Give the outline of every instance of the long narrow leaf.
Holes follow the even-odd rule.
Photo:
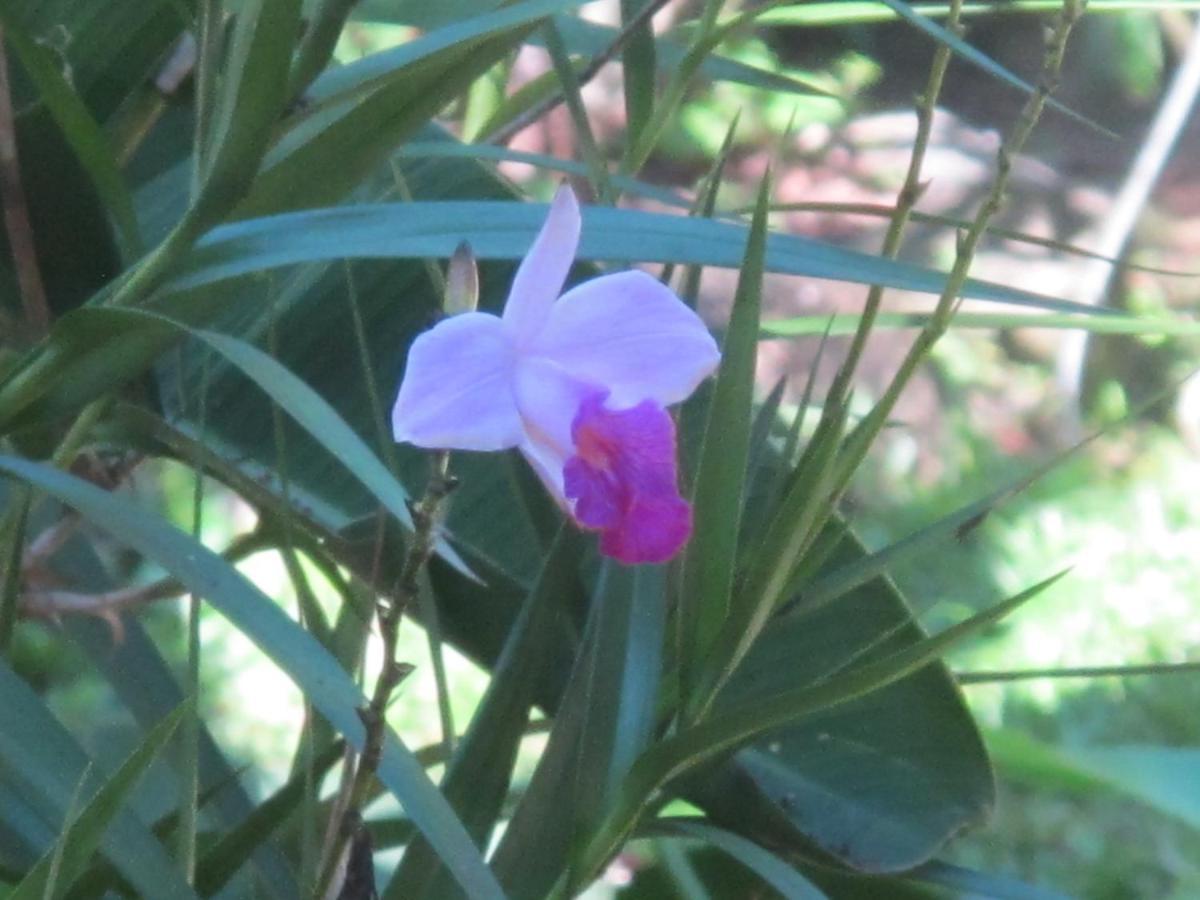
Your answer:
[[[912,5],[904,0],[880,0],[905,21],[949,48],[961,58],[1008,85],[1028,94],[1033,93],[1034,87],[949,31],[913,9]],[[1046,105],[1109,138],[1117,138],[1116,134],[1050,97]]]
[[[666,817],[658,820],[648,829],[648,833],[703,842],[719,849],[752,871],[788,900],[826,900],[826,895],[794,868],[774,854],[744,837],[701,820],[675,817]]]
[[[73,407],[84,394],[94,396],[122,382],[133,373],[104,363],[114,357],[111,346],[95,345],[97,335],[105,335],[107,341],[163,350],[173,341],[188,335],[205,343],[254,382],[350,471],[402,525],[411,531],[412,522],[406,490],[357,433],[353,431],[327,401],[271,356],[243,340],[216,332],[191,328],[161,315],[132,309],[87,308],[76,311],[59,323],[60,332],[75,329],[78,340],[72,344],[82,351],[67,365],[59,365],[43,370],[48,378],[65,383],[64,395],[53,408]],[[443,539],[438,546],[438,554],[468,576],[471,569]],[[99,356],[93,362],[83,348],[91,345],[90,356]]]
[[[57,827],[64,817],[76,788],[89,764],[88,758],[69,733],[60,725],[37,695],[0,659],[0,767],[5,773],[7,783],[15,786],[25,801],[43,820]],[[164,900],[197,900],[177,867],[147,827],[128,810],[120,809],[113,816],[100,842],[104,854],[142,895],[160,897]]]
[[[623,787],[621,800],[603,827],[597,831],[584,857],[589,869],[602,864],[636,824],[641,809],[655,791],[673,779],[718,756],[727,754],[760,736],[835,705],[849,701],[885,687],[939,659],[948,649],[1012,612],[1063,577],[1064,571],[934,636],[923,639],[905,649],[824,682],[790,690],[722,712],[650,748],[636,764]]]
[[[951,322],[950,329],[999,329],[1042,328],[1054,330],[1079,330],[1091,333],[1137,336],[1183,337],[1200,335],[1200,323],[1176,318],[1121,315],[1117,316],[1093,317],[1073,315],[959,312]],[[785,338],[821,334],[827,326],[834,335],[854,333],[858,317],[852,315],[808,316],[762,322],[763,338]],[[881,313],[876,320],[876,327],[883,330],[922,329],[932,319],[929,313],[913,312],[909,313]]]
[[[7,900],[52,900],[63,896],[91,858],[115,815],[127,803],[133,790],[174,733],[188,707],[181,706],[151,730],[122,766],[101,786],[61,834],[57,846],[45,855],[8,896]]]
[[[734,579],[750,442],[751,416],[767,226],[767,207],[770,196],[770,176],[763,178],[722,353],[722,359],[704,434],[693,495],[696,529],[685,555],[680,611],[683,642],[680,661],[685,720],[694,699],[695,679],[728,612]]]
[[[464,239],[479,259],[521,259],[545,218],[546,206],[512,202],[420,202],[397,204],[370,204],[283,214],[221,226],[202,238],[190,263],[170,285],[177,291],[282,266],[347,258],[402,258],[449,257]],[[744,256],[748,229],[734,224],[628,209],[586,208],[579,258],[593,260],[630,260],[738,268]],[[879,283],[892,288],[939,294],[946,280],[942,273],[793,235],[773,234],[767,240],[766,271],[863,283]],[[967,297],[1085,315],[1115,315],[1109,311],[972,279],[962,293]]]
[[[323,751],[314,755],[310,770],[298,772],[235,827],[231,829],[205,850],[197,862],[195,882],[198,889],[208,897],[219,891],[270,837],[273,832],[282,827],[301,805],[309,777],[318,782],[344,755],[342,742],[336,740]]]
[[[288,674],[317,708],[355,746],[362,749],[365,733],[356,711],[366,705],[366,699],[352,678],[321,645],[223,559],[187,535],[119,497],[60,471],[21,459],[0,456],[0,470],[22,480],[59,499],[169,571],[189,589],[216,607]],[[390,731],[378,770],[380,780],[395,795],[471,897],[503,898],[503,893],[461,823],[406,746]]]
[[[0,19],[5,29],[4,39],[12,46],[50,113],[55,120],[108,210],[120,236],[123,251],[131,258],[140,252],[140,238],[132,199],[107,136],[56,64],[53,53],[32,39],[6,7],[0,5]]]
[[[553,639],[552,621],[561,613],[558,604],[576,579],[581,547],[580,535],[564,527],[551,547],[546,562],[517,619],[492,674],[488,690],[448,768],[441,788],[477,843],[484,848],[503,805],[520,743],[525,734],[536,681],[549,641]],[[382,896],[386,900],[414,900],[423,896],[440,900],[454,895],[453,886],[447,882],[445,869],[425,840],[418,839],[407,847],[402,863]]]
[[[196,218],[202,222],[223,214],[239,199],[254,177],[286,102],[292,54],[300,24],[300,0],[251,0],[239,8],[228,57],[223,66],[222,90],[214,114],[211,134],[202,150],[205,158],[200,191],[194,202]]]

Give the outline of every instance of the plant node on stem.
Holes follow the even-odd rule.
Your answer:
[[[457,480],[448,473],[449,455],[448,451],[436,451],[431,456],[431,474],[423,498],[411,507],[414,531],[395,590],[390,598],[383,598],[377,603],[376,612],[383,649],[382,665],[368,705],[357,711],[365,730],[364,743],[347,796],[348,800],[338,826],[333,849],[323,863],[315,897],[328,897],[334,874],[355,836],[361,830],[362,808],[371,798],[371,790],[381,758],[387,732],[386,713],[394,691],[412,670],[412,666],[396,658],[399,625],[406,610],[418,595],[420,573],[433,554],[444,501],[457,485]]]

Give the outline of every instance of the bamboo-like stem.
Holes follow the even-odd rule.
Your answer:
[[[352,842],[361,829],[363,807],[369,801],[387,735],[386,712],[395,690],[412,668],[396,657],[399,626],[409,604],[417,601],[421,573],[434,551],[443,502],[458,482],[448,473],[449,455],[448,451],[435,451],[431,457],[431,472],[424,496],[412,509],[414,530],[395,590],[391,597],[380,600],[376,612],[383,649],[381,667],[368,705],[357,711],[365,729],[364,743],[349,791],[345,810],[341,817],[335,849],[324,862],[315,893],[316,899],[325,897],[339,863],[344,860]]]
[[[1069,36],[1085,10],[1087,0],[1065,0],[1060,15],[1048,37],[1041,76],[1033,93],[1026,102],[1016,123],[997,153],[996,172],[991,187],[970,227],[959,241],[954,263],[929,323],[917,336],[884,394],[869,415],[858,424],[846,441],[846,452],[841,455],[837,486],[844,488],[875,437],[891,413],[899,397],[918,367],[947,329],[961,301],[960,296],[979,244],[993,217],[1000,208],[1010,178],[1014,157],[1020,153],[1040,118],[1048,99],[1058,82]]]
[[[1050,668],[988,671],[962,671],[954,673],[954,679],[959,685],[968,686],[1030,680],[1051,679],[1117,677],[1121,678],[1166,675],[1193,674],[1200,673],[1200,660],[1175,663]]]
[[[906,175],[898,195],[884,239],[880,256],[893,260],[898,254],[905,230],[923,190],[921,175],[930,140],[936,107],[952,52],[947,44],[939,44],[934,55],[926,85],[916,104],[917,129]],[[861,318],[846,358],[839,370],[829,391],[834,406],[845,395],[856,371],[868,337],[875,323],[884,294],[883,285],[873,285],[869,291]],[[951,0],[946,29],[957,37],[962,31],[960,17],[963,0]]]

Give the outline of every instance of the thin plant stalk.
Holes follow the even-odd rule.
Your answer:
[[[971,226],[959,241],[955,261],[929,323],[915,339],[892,381],[871,413],[857,425],[847,440],[846,452],[841,457],[838,484],[844,488],[919,365],[947,329],[961,302],[960,296],[979,244],[1000,207],[1007,187],[1015,156],[1020,153],[1033,131],[1060,76],[1068,39],[1075,25],[1082,16],[1086,5],[1085,0],[1064,0],[1061,12],[1047,41],[1041,77],[1035,90],[1025,104],[1013,129],[997,153],[995,178]]]
[[[398,631],[401,621],[410,604],[418,599],[422,571],[433,554],[443,503],[456,484],[448,472],[449,454],[446,450],[431,453],[431,472],[424,496],[412,509],[414,533],[410,541],[396,589],[389,598],[381,599],[377,607],[377,622],[382,643],[382,663],[369,703],[358,711],[365,728],[364,743],[348,793],[348,801],[340,822],[334,852],[327,858],[317,885],[316,898],[325,897],[337,868],[357,848],[359,836],[363,834],[362,810],[370,799],[387,732],[386,713],[395,690],[412,668],[397,658]]]
[[[898,195],[884,239],[880,255],[889,260],[897,257],[907,225],[923,190],[921,175],[931,136],[936,107],[952,52],[949,46],[939,43],[934,55],[926,85],[916,104],[917,128],[905,178]],[[869,290],[863,312],[845,360],[839,370],[830,389],[829,396],[837,402],[844,396],[853,378],[882,303],[885,288],[874,284]],[[961,33],[960,19],[962,0],[951,0],[946,29],[956,35]]]

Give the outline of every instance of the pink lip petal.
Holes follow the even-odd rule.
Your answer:
[[[564,466],[564,486],[567,497],[575,500],[574,515],[581,526],[602,531],[601,552],[626,563],[663,562],[676,554],[691,534],[691,506],[678,494],[674,424],[667,412],[650,400],[629,409],[614,411],[604,408],[604,395],[592,395],[583,400],[572,426],[577,453]]]
[[[603,532],[601,542],[601,553],[626,564],[667,562],[676,555],[690,537],[692,526],[691,506],[685,501],[677,496],[672,498],[657,498],[635,504],[626,515],[620,526]]]

